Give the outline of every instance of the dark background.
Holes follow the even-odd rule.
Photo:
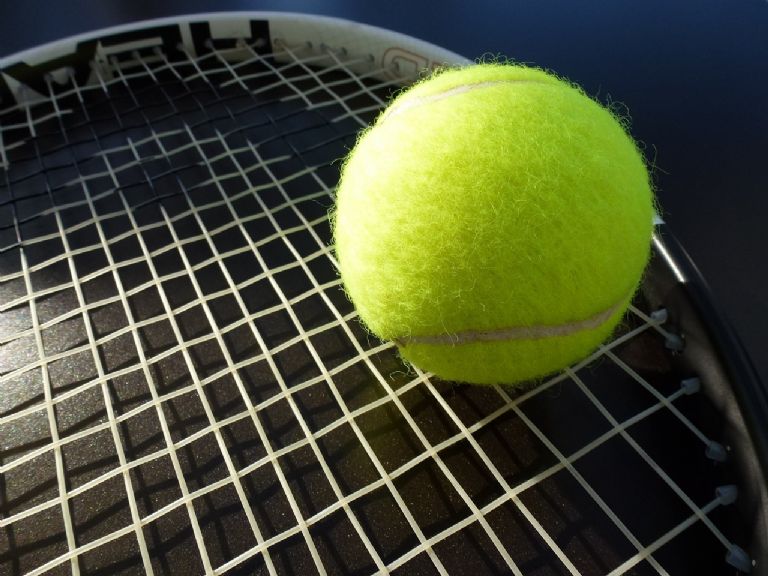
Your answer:
[[[383,3],[360,0],[315,1],[153,0],[0,0],[0,56],[73,34],[132,21],[179,14],[229,10],[279,10],[330,15],[384,27],[424,39],[474,59],[490,53],[549,68],[581,84],[589,93],[626,103],[632,118],[632,132],[658,167],[655,178],[664,218],[696,261],[747,348],[763,379],[768,384],[768,274],[765,223],[768,212],[768,0],[639,0],[635,1],[519,0],[389,0]]]

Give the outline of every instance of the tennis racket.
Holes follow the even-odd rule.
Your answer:
[[[435,66],[467,63],[457,55],[399,34],[339,20],[277,13],[248,13],[174,18],[101,31],[48,45],[0,60],[0,574],[648,574],[767,573],[766,393],[686,255],[661,223],[654,240],[655,253],[643,287],[617,334],[591,357],[552,378],[524,387],[476,387],[441,381],[401,362],[392,343],[378,341],[362,328],[340,285],[328,219],[342,158],[395,92]]]

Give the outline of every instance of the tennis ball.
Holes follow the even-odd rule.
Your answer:
[[[445,379],[477,383],[514,383],[551,374],[586,356],[611,335],[632,299],[649,258],[654,206],[649,177],[642,155],[617,118],[575,86],[541,70],[517,65],[487,64],[443,71],[400,94],[360,137],[342,167],[333,222],[335,247],[343,283],[363,322],[380,338],[393,340],[406,360]]]

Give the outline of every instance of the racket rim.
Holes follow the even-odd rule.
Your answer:
[[[368,24],[349,19],[317,14],[310,14],[292,11],[243,11],[239,10],[193,13],[139,20],[133,22],[98,28],[46,42],[0,57],[0,72],[13,65],[47,54],[43,61],[51,60],[53,53],[65,53],[71,45],[134,31],[163,26],[178,26],[197,22],[220,23],[255,20],[288,24],[299,23],[316,24],[320,26],[346,28],[356,28],[361,35],[380,35],[395,40],[405,40],[412,45],[419,45],[437,58],[442,53],[448,62],[467,63],[472,62],[464,56],[422,39],[386,28]]]
[[[764,478],[768,479],[768,426],[759,426],[759,422],[768,423],[768,387],[763,383],[747,349],[735,328],[722,309],[716,305],[717,299],[705,276],[692,257],[667,224],[658,225],[654,239],[661,242],[662,249],[657,250],[668,266],[672,267],[691,304],[695,307],[698,315],[714,344],[713,349],[720,355],[721,364],[728,374],[731,385],[730,389],[734,392],[741,412],[751,418],[748,426],[753,442],[757,442],[755,453],[759,458]]]

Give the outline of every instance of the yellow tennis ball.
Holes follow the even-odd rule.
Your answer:
[[[488,64],[444,71],[400,94],[360,138],[343,166],[333,221],[336,251],[345,288],[365,324],[380,338],[394,340],[406,360],[445,379],[479,383],[513,383],[553,373],[588,355],[614,331],[636,291],[649,257],[654,208],[649,176],[642,156],[618,119],[576,87],[542,70],[516,65]]]

